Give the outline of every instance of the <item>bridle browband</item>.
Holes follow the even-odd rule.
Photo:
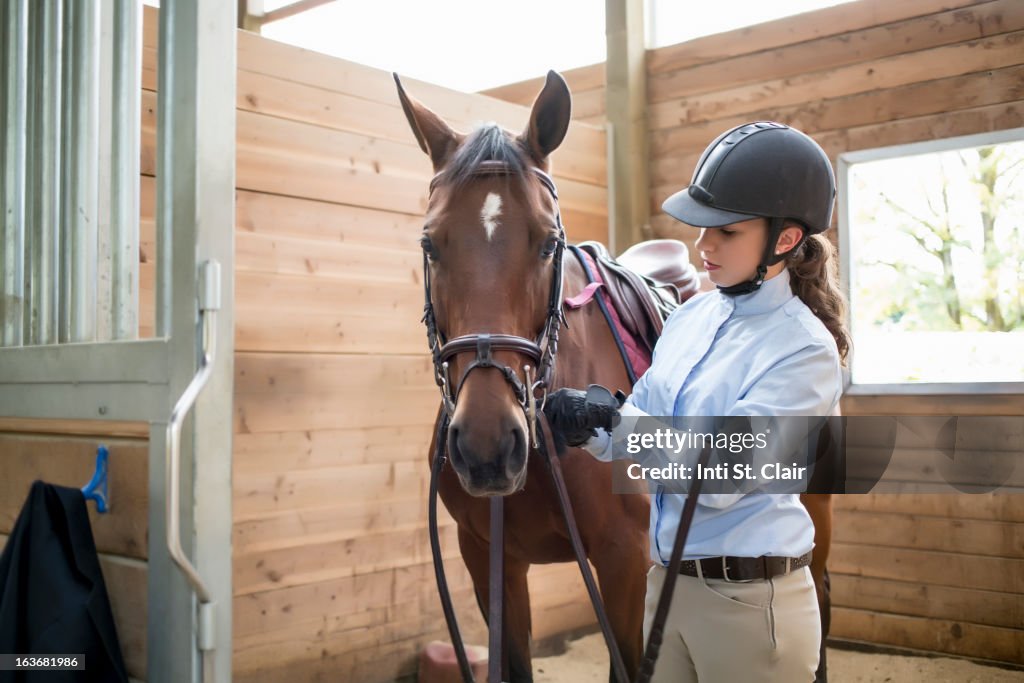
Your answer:
[[[469,374],[473,369],[490,367],[499,370],[512,388],[527,418],[533,446],[537,448],[536,421],[538,391],[542,409],[553,376],[560,326],[566,322],[562,305],[563,258],[566,239],[559,208],[557,190],[551,177],[539,168],[532,166],[528,170],[538,178],[550,193],[554,201],[558,233],[546,321],[535,341],[520,336],[500,333],[480,333],[464,335],[446,341],[437,327],[431,297],[430,269],[426,251],[423,257],[425,303],[422,321],[426,324],[428,341],[432,356],[435,382],[440,389],[444,408],[449,419],[453,416],[461,389]],[[497,350],[511,351],[528,357],[535,364],[523,366],[524,382],[512,368],[495,360],[492,353]],[[504,161],[487,160],[479,163],[471,175],[510,175],[517,171]],[[465,368],[453,392],[449,369],[449,361],[460,353],[475,353],[474,360]],[[443,173],[439,173],[430,181],[431,195]]]

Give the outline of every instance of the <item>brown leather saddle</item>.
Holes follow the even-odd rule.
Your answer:
[[[582,242],[576,246],[592,258],[618,315],[627,331],[643,344],[648,354],[652,353],[665,321],[672,311],[700,290],[700,279],[696,270],[690,262],[686,245],[677,240],[659,239],[639,243],[629,248],[617,259],[613,259],[603,244],[595,241]]]

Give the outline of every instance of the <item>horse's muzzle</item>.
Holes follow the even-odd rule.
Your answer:
[[[525,483],[528,450],[526,435],[519,425],[514,426],[496,439],[474,438],[471,432],[454,424],[449,428],[448,441],[450,461],[467,493],[476,496],[508,495],[522,488]]]

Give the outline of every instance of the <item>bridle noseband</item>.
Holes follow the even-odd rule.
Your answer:
[[[500,371],[513,390],[526,416],[534,448],[538,444],[536,431],[537,393],[541,391],[540,404],[542,410],[553,375],[560,326],[566,323],[562,306],[562,282],[565,233],[558,206],[558,195],[553,181],[549,175],[536,166],[529,169],[549,191],[555,203],[558,234],[554,258],[553,279],[550,291],[546,321],[535,341],[520,336],[498,333],[480,333],[464,335],[448,340],[438,331],[432,304],[429,263],[425,251],[423,265],[425,302],[422,322],[426,324],[428,341],[432,356],[435,381],[440,389],[444,408],[450,421],[454,414],[458,397],[469,373],[476,368],[494,368]],[[523,372],[525,381],[521,381],[515,370],[495,360],[492,353],[497,350],[511,351],[527,356],[535,365],[524,365]],[[453,392],[449,369],[449,361],[460,353],[475,353],[474,360],[465,368]],[[488,160],[479,163],[473,175],[508,175],[516,172],[507,162]],[[430,184],[431,194],[442,174],[435,175]]]

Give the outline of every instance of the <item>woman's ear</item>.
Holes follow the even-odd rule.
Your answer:
[[[775,246],[775,255],[781,255],[789,252],[799,245],[804,236],[804,229],[797,224],[792,223],[788,223],[781,232]]]

